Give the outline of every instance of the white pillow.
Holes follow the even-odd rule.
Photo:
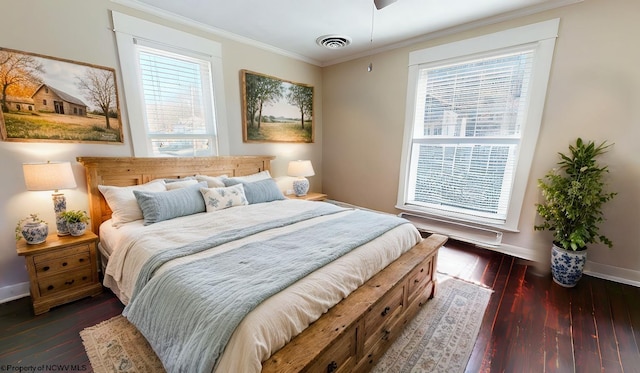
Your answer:
[[[154,192],[166,191],[164,180],[155,180],[145,184],[123,187],[114,186],[98,185],[98,188],[103,195],[105,199],[112,211],[112,216],[111,218],[113,227],[117,227],[129,222],[143,219],[143,215],[141,210],[138,205],[136,198],[133,192],[135,190]]]
[[[268,170],[266,170],[257,173],[245,176],[232,177],[231,179],[232,179],[244,182],[251,182],[258,181],[271,178],[271,176]]]
[[[185,179],[187,180],[179,181],[174,181],[169,183],[165,183],[166,189],[167,191],[177,189],[183,188],[184,187],[198,184],[198,180],[194,179]]]
[[[227,178],[227,175],[223,175],[215,177],[214,176],[200,175],[196,175],[195,177],[197,181],[206,181],[208,185],[209,188],[221,187],[225,186],[222,180],[222,179]]]
[[[204,199],[207,213],[235,206],[247,205],[248,204],[242,184],[238,184],[230,187],[214,188],[200,188],[200,191]]]

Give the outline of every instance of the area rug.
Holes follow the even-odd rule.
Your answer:
[[[438,273],[438,284],[436,296],[428,302],[412,321],[406,326],[403,332],[382,357],[372,372],[377,373],[434,372],[464,372],[475,343],[492,290],[478,285],[444,275]]]
[[[439,274],[436,297],[427,303],[414,319],[407,326],[401,335],[382,358],[373,371],[377,373],[421,372],[463,372],[470,356],[491,294],[490,290],[477,285]],[[116,372],[164,372],[161,363],[143,336],[123,316],[117,316],[95,326],[84,329],[80,334],[93,369],[95,373]]]

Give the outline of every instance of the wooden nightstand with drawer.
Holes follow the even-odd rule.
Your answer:
[[[97,256],[97,245],[98,237],[93,233],[88,231],[83,236],[64,236],[60,237],[55,234],[50,234],[44,243],[31,245],[22,240],[17,243],[17,254],[25,257],[26,265],[30,278],[30,291],[35,315],[47,312],[52,307],[86,297],[100,294],[102,290],[98,275]]]

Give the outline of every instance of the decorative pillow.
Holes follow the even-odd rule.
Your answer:
[[[229,178],[231,179],[244,182],[253,182],[267,179],[271,179],[271,176],[268,170],[266,170],[257,173],[245,176],[241,176],[233,177]]]
[[[274,179],[271,178],[252,182],[242,182],[234,178],[224,179],[225,185],[230,186],[240,184],[244,187],[244,191],[249,204],[268,202],[276,200],[283,200],[285,198]]]
[[[170,190],[179,189],[184,187],[198,184],[198,180],[194,179],[187,179],[179,181],[176,181],[166,182],[166,190]]]
[[[225,186],[222,180],[227,177],[226,175],[216,176],[218,177],[203,175],[196,175],[195,177],[197,181],[206,181],[208,185],[209,188],[224,187],[226,187]]]
[[[190,186],[163,192],[133,191],[144,218],[144,224],[147,225],[174,218],[193,214],[206,211],[204,201],[200,193],[199,189],[206,186],[206,182],[202,182]]]
[[[211,212],[235,206],[246,205],[248,204],[244,191],[243,185],[239,184],[230,187],[210,188],[201,188],[200,191],[205,202],[207,212]]]
[[[164,180],[155,180],[145,184],[123,187],[102,185],[98,185],[98,188],[103,195],[112,212],[112,226],[117,227],[129,222],[143,219],[143,214],[139,207],[133,191],[159,192],[166,191]]]

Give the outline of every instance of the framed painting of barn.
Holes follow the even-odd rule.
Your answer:
[[[314,93],[313,86],[289,81],[246,70],[241,70],[241,77],[243,132],[243,142],[285,142],[308,143],[314,142],[314,120],[313,105]]]
[[[4,141],[56,142],[123,143],[123,135],[114,69],[0,47],[0,132]]]

